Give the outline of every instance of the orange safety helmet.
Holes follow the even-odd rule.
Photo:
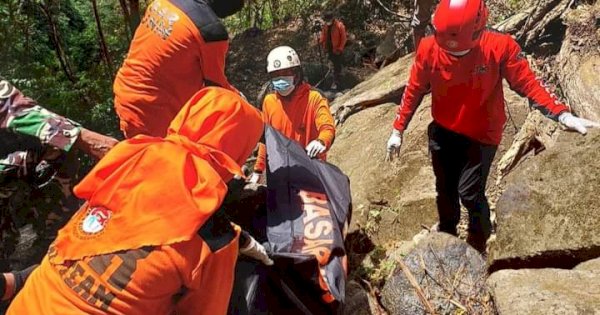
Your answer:
[[[488,10],[483,0],[441,0],[435,12],[433,19],[433,24],[435,32],[435,39],[438,45],[445,50],[452,52],[459,52],[471,49],[477,45],[486,26],[488,15]]]

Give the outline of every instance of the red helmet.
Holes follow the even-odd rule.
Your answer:
[[[439,46],[445,50],[453,52],[458,52],[471,49],[477,45],[486,26],[488,14],[488,11],[483,0],[441,0],[435,12],[433,19],[433,24],[435,31],[435,39]]]

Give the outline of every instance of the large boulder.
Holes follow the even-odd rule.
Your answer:
[[[600,258],[581,265],[573,270],[555,269],[537,269],[505,270],[499,271],[491,275],[487,282],[493,297],[499,315],[527,315],[600,314]]]
[[[431,101],[429,95],[422,102],[405,133],[400,158],[390,163],[385,161],[385,145],[390,134],[397,105],[390,103],[368,108],[352,116],[342,125],[338,127],[335,142],[330,151],[328,161],[340,167],[350,178],[354,208],[352,228],[362,227],[367,229],[374,242],[380,245],[410,239],[422,229],[422,225],[432,226],[437,220],[435,180],[428,154],[427,128],[431,120]],[[501,157],[510,145],[528,113],[527,101],[505,87],[505,97],[509,118],[497,156]],[[492,204],[497,193],[493,185],[488,185]],[[496,173],[493,171],[489,183],[495,183]]]
[[[600,151],[600,132],[591,129],[589,134],[585,137],[575,133],[560,133],[554,146],[535,157],[527,160],[506,177],[506,189],[497,204],[497,237],[490,249],[489,257],[492,271],[502,269],[551,267],[570,268],[582,261],[600,256],[600,217],[598,213],[600,202],[598,195],[600,188],[600,161],[597,156]]]
[[[582,263],[578,265],[575,269],[576,270],[583,271],[600,272],[600,258],[596,258]]]
[[[558,124],[553,121],[548,119],[540,111],[531,111],[522,125],[518,133],[513,137],[513,141],[511,145],[502,155],[496,166],[496,185],[501,185],[504,177],[508,174],[525,159],[528,158],[531,152],[537,154],[548,148],[550,148],[554,145],[559,134],[558,129]]]
[[[352,229],[360,226],[368,230],[369,235],[376,244],[389,243],[408,239],[421,230],[421,224],[431,225],[436,222],[434,175],[428,158],[427,139],[427,126],[431,120],[430,111],[430,98],[427,97],[415,115],[405,135],[400,157],[391,163],[385,161],[387,139],[390,134],[397,105],[392,103],[370,108],[350,117],[345,124],[338,128],[335,142],[330,152],[328,161],[338,166],[350,179],[354,207]],[[385,229],[379,227],[385,225]]]
[[[390,102],[398,102],[405,88],[407,81],[414,54],[410,54],[401,58],[395,62],[384,68],[367,80],[359,84],[347,93],[335,99],[331,106],[331,110],[338,122],[342,123],[351,115],[365,108]]]
[[[435,232],[430,234],[423,240],[402,260],[424,293],[426,298],[438,314],[453,314],[462,311],[468,314],[486,314],[493,310],[492,302],[485,284],[487,274],[485,261],[478,252],[463,241],[448,234]],[[382,301],[385,308],[393,315],[399,314],[413,315],[426,314],[424,305],[418,296],[414,287],[409,281],[406,274],[401,268],[397,268],[382,290]]]

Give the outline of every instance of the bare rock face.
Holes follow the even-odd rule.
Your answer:
[[[336,138],[328,156],[328,161],[340,167],[350,178],[354,209],[353,216],[353,228],[361,227],[366,228],[376,244],[383,245],[409,239],[421,231],[423,225],[432,226],[437,220],[435,180],[428,153],[428,144],[427,129],[431,119],[431,99],[427,95],[418,109],[404,134],[400,157],[392,162],[385,162],[386,144],[390,134],[397,107],[396,103],[389,103],[365,109],[348,118],[345,123],[337,127]],[[526,101],[505,87],[508,121],[497,156],[501,157],[511,144],[520,126],[529,112]],[[491,172],[489,191],[494,190],[495,172]]]
[[[462,311],[468,314],[493,314],[493,309],[491,299],[485,285],[486,275],[486,266],[485,261],[479,253],[462,240],[445,233],[431,233],[423,240],[402,260],[414,277],[429,302],[437,314],[455,314]],[[418,296],[414,287],[408,279],[406,273],[398,267],[395,272],[386,283],[382,291],[382,301],[385,308],[393,315],[411,315],[426,314],[423,302]]]
[[[596,258],[582,263],[578,265],[575,269],[575,270],[584,271],[596,272],[596,273],[600,272],[600,258]]]
[[[328,156],[328,161],[336,165],[350,177],[353,205],[352,230],[360,226],[367,229],[373,241],[380,245],[410,238],[421,230],[421,224],[431,225],[436,222],[437,216],[435,201],[434,174],[428,157],[427,140],[427,126],[431,120],[430,111],[430,101],[427,97],[413,119],[405,135],[400,157],[391,163],[385,161],[387,139],[391,132],[391,128],[397,106],[392,103],[366,109],[352,116],[337,130],[336,139]]]
[[[401,58],[392,64],[384,68],[367,80],[359,84],[349,92],[335,99],[331,106],[331,110],[337,122],[342,123],[351,115],[366,108],[391,102],[398,102],[405,88],[407,81],[414,54],[410,54]]]
[[[496,240],[491,247],[489,257],[491,270],[548,267],[570,268],[583,261],[600,256],[600,217],[598,213],[600,202],[598,195],[600,188],[600,161],[597,156],[600,151],[600,132],[592,129],[587,136],[571,133],[561,133],[554,146],[535,157],[524,162],[506,178],[506,189],[497,204],[497,233]]]
[[[490,276],[487,283],[492,293],[499,315],[525,315],[600,314],[600,259],[596,259],[580,265],[573,270],[555,269],[537,269],[505,270],[499,271]]]

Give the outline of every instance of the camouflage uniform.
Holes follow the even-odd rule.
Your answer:
[[[31,223],[39,241],[44,243],[55,236],[56,231],[78,207],[79,202],[72,194],[72,181],[77,169],[77,161],[72,149],[81,131],[80,125],[45,109],[36,104],[32,99],[26,97],[8,82],[0,78],[0,262],[0,272],[8,268],[8,258],[14,251],[19,239],[19,228]]]

